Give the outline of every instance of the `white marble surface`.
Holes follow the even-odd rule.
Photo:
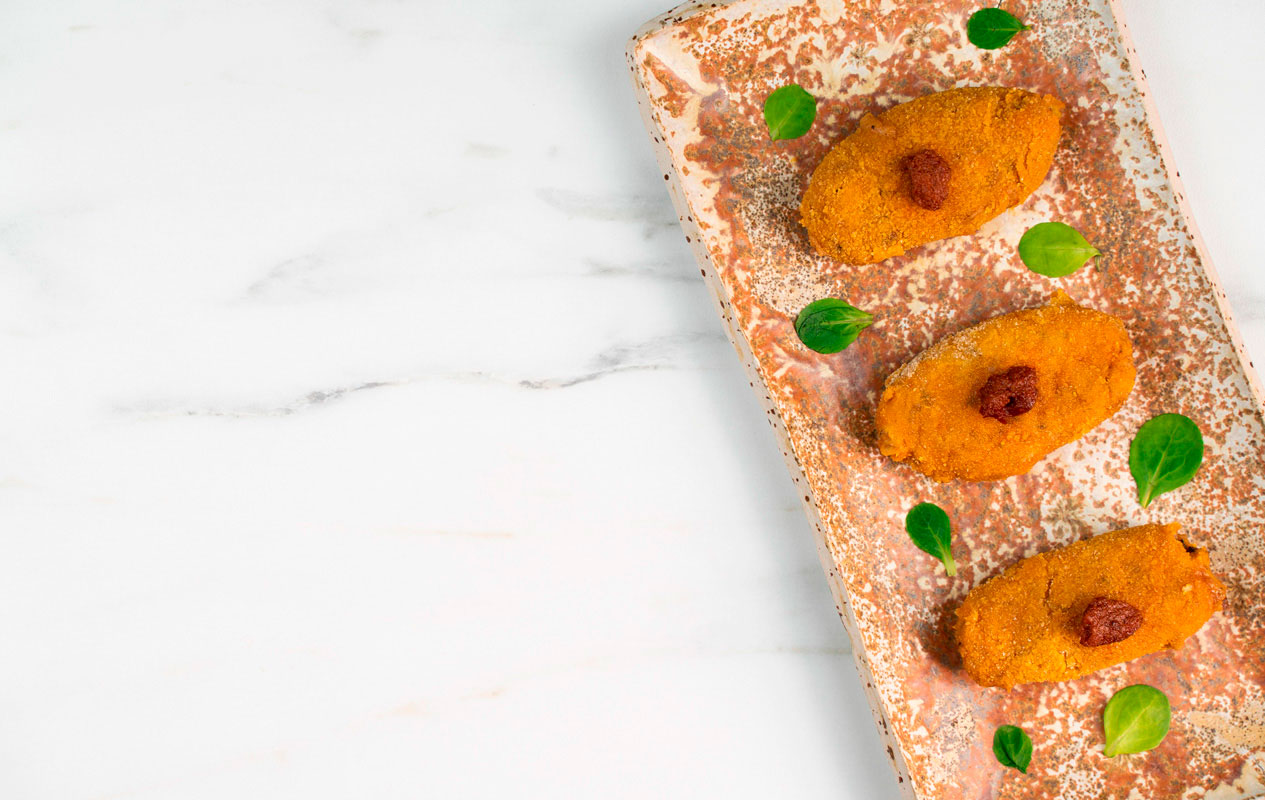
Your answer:
[[[896,798],[795,491],[692,263],[639,123],[621,56],[624,39],[667,0],[460,3],[317,0],[9,0],[0,6],[0,367],[8,378],[0,400],[0,796],[7,799],[749,797]],[[1265,354],[1265,284],[1260,265],[1262,3],[1128,0],[1125,4],[1192,202],[1253,354]]]

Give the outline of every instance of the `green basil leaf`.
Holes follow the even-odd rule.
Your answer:
[[[968,40],[977,47],[983,49],[998,49],[1006,44],[1019,32],[1030,28],[1013,15],[1000,8],[984,8],[974,13],[968,20],[967,29]]]
[[[1191,480],[1201,465],[1204,454],[1204,445],[1201,433],[1196,423],[1183,415],[1170,413],[1156,416],[1141,426],[1130,445],[1129,467],[1137,485],[1139,501],[1144,509],[1157,496],[1180,487]]]
[[[1004,725],[997,728],[993,741],[993,751],[998,761],[1004,766],[1013,768],[1025,774],[1030,763],[1033,752],[1033,745],[1027,734],[1020,727],[1009,725]]]
[[[918,548],[940,560],[944,565],[948,576],[956,576],[956,566],[951,553],[951,522],[945,511],[935,504],[924,502],[916,505],[907,514],[905,525],[908,534],[913,542]]]
[[[1169,729],[1171,716],[1170,704],[1164,693],[1148,685],[1137,684],[1126,687],[1115,693],[1105,706],[1103,713],[1103,723],[1106,736],[1105,756],[1112,757],[1119,754],[1140,753],[1156,747],[1165,737]]]
[[[873,323],[873,315],[836,298],[823,298],[808,305],[798,314],[794,322],[796,333],[805,346],[819,353],[828,354],[840,352],[851,344],[865,327]]]
[[[774,140],[798,138],[808,132],[815,119],[817,101],[809,92],[797,84],[790,84],[779,88],[768,95],[763,106],[763,113],[770,136]]]
[[[1061,222],[1043,222],[1032,227],[1021,237],[1018,247],[1019,254],[1024,264],[1031,270],[1047,277],[1064,277],[1077,271],[1091,258],[1101,255],[1077,230]]]

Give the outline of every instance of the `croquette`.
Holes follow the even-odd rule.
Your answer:
[[[1028,472],[1035,463],[1057,448],[1074,441],[1117,412],[1129,395],[1135,379],[1131,342],[1121,321],[1108,314],[1078,306],[1060,290],[1046,306],[1003,314],[944,338],[889,376],[877,406],[876,422],[880,452],[940,482],[996,480]]]
[[[875,115],[865,114],[855,132],[837,144],[814,170],[800,207],[801,220],[816,251],[848,264],[859,265],[881,261],[928,242],[976,232],[984,223],[1023,201],[1044,181],[1058,144],[1063,103],[1053,96],[1002,87],[969,87],[927,95]]]
[[[980,685],[1010,688],[1018,684],[1069,680],[1164,649],[1178,649],[1222,607],[1226,589],[1211,570],[1208,552],[1192,545],[1178,533],[1178,523],[1146,525],[1112,532],[1022,560],[969,592],[956,614],[956,635],[965,671]]]

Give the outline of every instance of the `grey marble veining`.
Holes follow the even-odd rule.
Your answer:
[[[650,3],[277,2],[194,4],[163,0],[118,4],[14,0],[0,11],[0,363],[9,380],[0,397],[0,638],[0,796],[36,800],[251,798],[715,797],[896,798],[793,484],[700,280],[637,116],[621,53],[626,36],[663,6]],[[1263,9],[1227,1],[1235,26],[1185,3],[1128,1],[1126,7],[1192,202],[1253,353],[1265,346],[1255,226],[1257,104],[1243,103],[1262,56],[1251,38]]]

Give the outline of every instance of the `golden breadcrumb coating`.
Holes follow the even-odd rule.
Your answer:
[[[995,480],[1023,473],[1056,448],[1076,440],[1116,412],[1127,399],[1135,380],[1131,343],[1122,322],[1111,315],[1078,306],[1060,290],[1047,306],[1008,313],[985,321],[943,339],[890,375],[878,404],[876,422],[880,452],[942,483],[956,478],[971,481]],[[1018,365],[1035,369],[1038,396],[1031,410],[1004,422],[981,413],[979,393],[990,377]]]
[[[1068,680],[1164,649],[1177,649],[1222,607],[1226,589],[1211,571],[1207,550],[1192,547],[1178,532],[1178,523],[1153,524],[1112,532],[1022,560],[970,592],[956,614],[956,634],[965,670],[979,685],[1009,688],[1022,683]],[[1092,600],[1101,597],[1125,602],[1142,612],[1142,624],[1128,639],[1094,647],[1081,645],[1079,630],[1083,613]]]
[[[970,87],[931,94],[897,106],[881,114],[863,116],[856,131],[835,146],[814,171],[800,207],[801,220],[815,249],[848,264],[867,264],[895,256],[924,243],[977,231],[984,223],[1026,199],[1042,182],[1050,168],[1059,137],[1062,102],[1052,96],[1001,87]],[[920,207],[911,199],[911,183],[902,166],[903,158],[924,150],[932,150],[949,164],[951,175],[946,201],[936,211]]]

